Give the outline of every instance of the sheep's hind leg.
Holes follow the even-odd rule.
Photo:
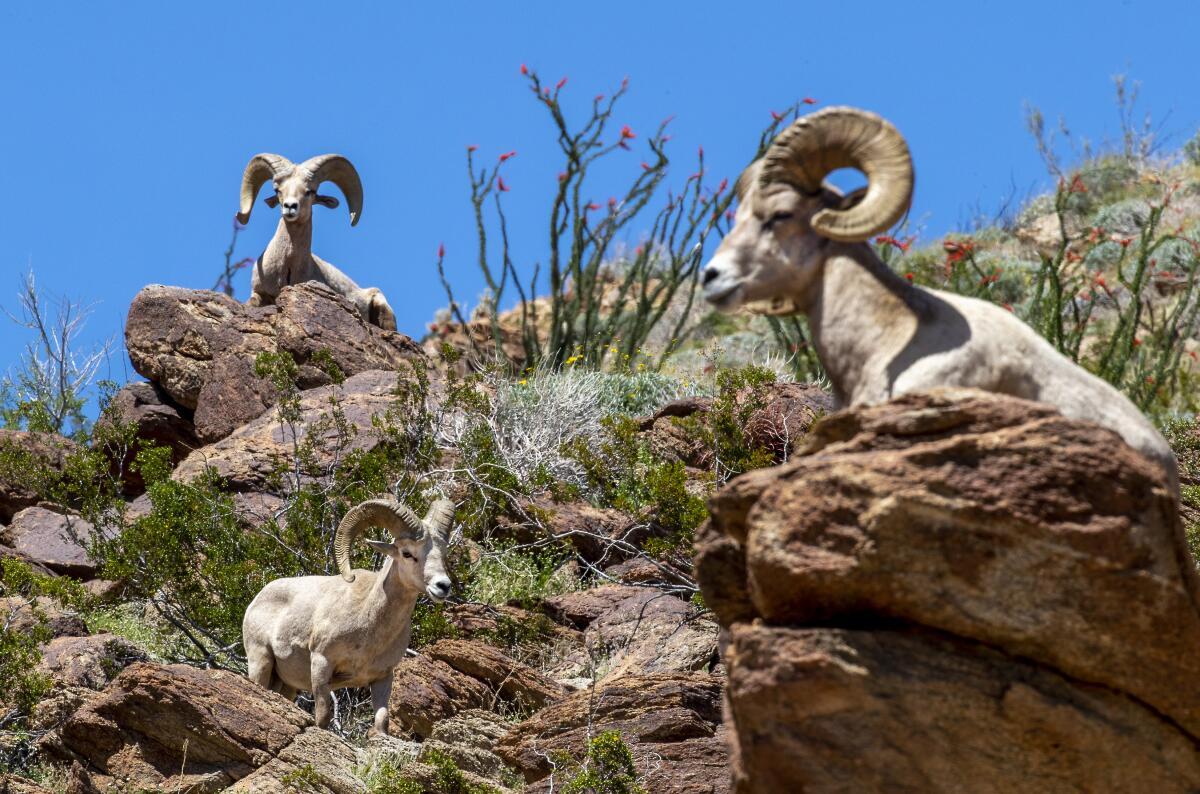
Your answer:
[[[248,678],[265,689],[273,690],[274,666],[274,658],[269,648],[247,648]]]
[[[374,723],[368,734],[386,735],[388,731],[389,716],[388,711],[388,704],[393,678],[390,670],[388,675],[384,678],[374,682],[370,685],[372,706],[374,713]]]
[[[318,727],[327,728],[332,720],[333,713],[332,692],[331,685],[333,673],[333,667],[323,656],[314,653],[311,658],[310,669],[312,692],[314,699],[315,722]]]

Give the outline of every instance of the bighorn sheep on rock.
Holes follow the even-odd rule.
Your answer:
[[[363,193],[360,179],[354,166],[344,157],[334,154],[317,156],[297,165],[280,155],[264,153],[253,156],[243,173],[238,221],[243,224],[248,222],[258,191],[267,180],[273,181],[275,193],[264,201],[271,207],[278,206],[282,216],[274,236],[254,265],[249,305],[270,305],[283,287],[307,281],[320,281],[352,302],[365,321],[388,330],[396,330],[395,314],[378,288],[362,288],[337,268],[312,253],[312,208],[314,203],[334,209],[340,204],[335,197],[318,195],[317,190],[323,181],[333,181],[346,197],[352,226],[356,225],[361,213]]]
[[[882,402],[901,394],[941,386],[972,387],[1048,403],[1070,418],[1093,421],[1116,431],[1128,444],[1164,466],[1171,487],[1178,493],[1177,463],[1168,444],[1141,412],[1115,388],[1070,361],[1008,310],[981,300],[912,285],[885,265],[866,241],[892,227],[909,209],[915,177],[907,144],[893,125],[875,114],[847,107],[831,107],[801,118],[777,136],[762,159],[752,163],[737,181],[739,202],[734,225],[702,272],[704,293],[709,303],[726,312],[742,307],[765,314],[803,313],[808,316],[814,348],[833,386],[835,400],[842,406]],[[866,174],[868,186],[845,197],[823,180],[838,168],[855,168]]]
[[[331,692],[346,687],[370,687],[375,731],[386,734],[393,670],[408,649],[414,605],[423,591],[438,603],[449,595],[451,584],[445,570],[444,557],[454,504],[444,499],[433,503],[424,521],[406,507],[388,498],[367,501],[349,510],[337,529],[334,545],[340,575],[283,578],[268,583],[248,606],[242,625],[250,679],[293,700],[298,690],[313,693],[317,726],[327,727],[332,717]],[[367,541],[386,558],[379,572],[350,569],[350,549],[356,538],[372,525],[389,529],[395,542]]]

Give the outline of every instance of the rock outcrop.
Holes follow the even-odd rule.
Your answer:
[[[262,414],[276,400],[271,383],[255,374],[255,358],[261,353],[287,352],[297,362],[300,388],[311,388],[331,383],[323,365],[334,364],[345,376],[378,369],[398,370],[408,361],[425,358],[411,338],[367,324],[346,299],[314,281],[283,288],[274,306],[250,307],[218,292],[152,285],[143,288],[130,307],[125,330],[126,346],[135,369],[166,392],[175,403],[193,411],[196,432],[203,443],[213,443]]]
[[[344,793],[360,790],[350,773],[356,757],[352,749],[333,733],[312,727],[311,717],[278,695],[264,690],[240,675],[179,665],[162,666],[139,662],[127,668],[101,693],[69,717],[47,746],[48,751],[73,765],[74,791],[107,790],[123,787],[136,790],[215,792],[237,785],[244,791],[285,791],[288,774],[301,777],[311,790]]]
[[[0,533],[0,541],[28,559],[52,571],[80,579],[89,579],[95,576],[98,566],[88,553],[86,547],[92,538],[95,529],[88,522],[77,516],[39,506],[24,509],[15,515],[9,527]]]
[[[712,794],[728,791],[728,761],[721,723],[721,679],[704,673],[662,673],[622,676],[598,686],[594,692],[578,692],[550,706],[515,727],[497,744],[496,753],[509,765],[518,770],[529,784],[526,792],[545,792],[551,770],[550,759],[559,751],[578,757],[587,744],[588,736],[611,730],[619,732],[631,751],[643,785],[654,794]]]
[[[277,486],[274,481],[281,462],[291,459],[295,443],[303,442],[310,429],[336,438],[338,429],[332,425],[330,399],[338,400],[342,418],[356,431],[343,449],[332,443],[314,445],[314,463],[319,466],[331,465],[335,456],[353,450],[370,450],[381,442],[380,434],[373,426],[372,417],[384,414],[395,399],[393,392],[399,376],[394,372],[373,370],[356,374],[340,385],[329,385],[307,390],[300,394],[300,421],[284,426],[273,412],[264,413],[236,430],[231,435],[192,453],[171,473],[174,479],[185,483],[201,475],[206,467],[213,467],[233,492],[269,493]]]
[[[1176,509],[1158,469],[1100,426],[1065,419],[1048,406],[975,391],[943,390],[834,414],[816,425],[804,453],[779,468],[758,470],[737,479],[711,500],[712,520],[697,535],[697,576],[725,631],[729,722],[737,791],[960,790],[965,779],[978,791],[1194,790],[1200,783],[1200,627],[1193,561],[1186,551]]]

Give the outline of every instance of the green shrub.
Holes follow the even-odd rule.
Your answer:
[[[472,601],[495,605],[511,602],[533,605],[545,598],[579,589],[578,580],[569,570],[563,567],[564,557],[561,552],[552,549],[526,550],[500,547],[484,551],[480,559],[468,572],[464,589],[466,598]]]
[[[559,755],[558,762],[567,769],[568,782],[562,788],[563,794],[647,794],[647,790],[639,783],[632,755],[619,733],[615,731],[605,731],[591,739],[588,745],[584,763],[580,764],[567,756]]]

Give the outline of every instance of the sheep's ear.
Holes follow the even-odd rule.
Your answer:
[[[374,549],[381,554],[389,556],[394,556],[396,553],[396,548],[395,544],[383,541],[379,541],[368,539],[365,541]]]
[[[265,198],[264,202],[267,206],[271,208],[275,208],[278,204],[278,200],[277,196],[272,195]]]
[[[336,197],[320,195],[316,195],[315,202],[329,208],[333,209],[338,207],[340,203]]]

